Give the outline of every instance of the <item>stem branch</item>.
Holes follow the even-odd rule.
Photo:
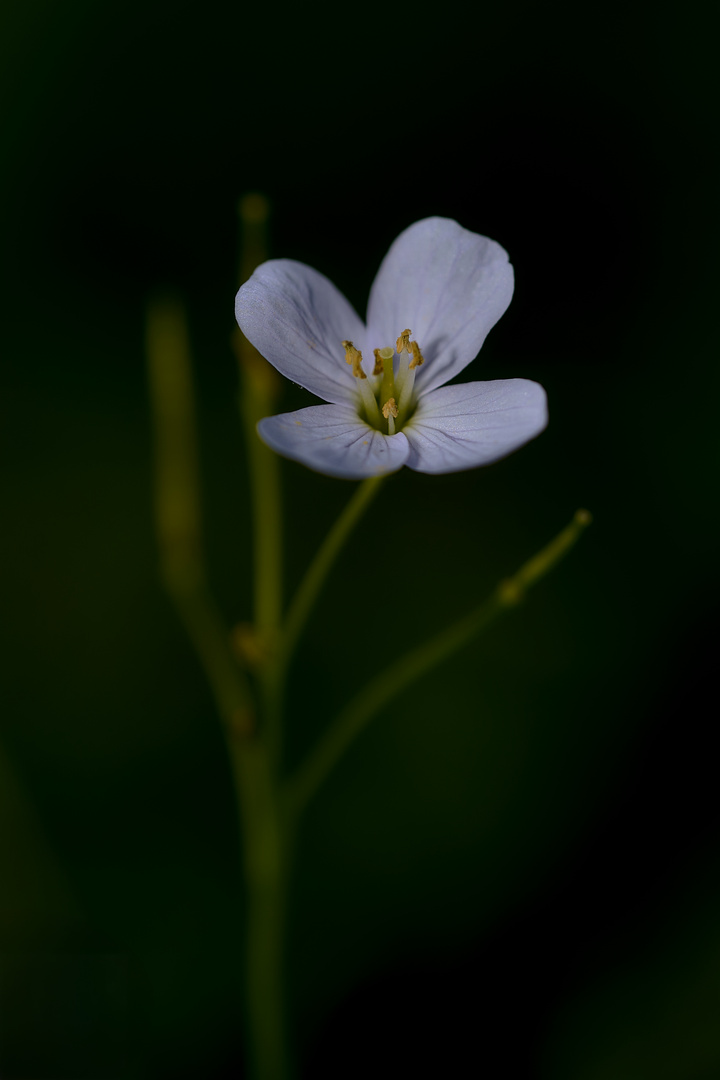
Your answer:
[[[487,627],[500,613],[519,604],[527,590],[552,569],[574,544],[592,519],[587,511],[580,510],[575,515],[572,522],[549,544],[520,568],[512,577],[500,583],[487,601],[470,614],[444,630],[424,644],[411,651],[369,683],[337,716],[319,743],[286,786],[285,795],[288,812],[294,816],[299,815],[345,752],[376,713],[403,689],[425,674]]]
[[[299,637],[315,601],[343,546],[354,528],[376,495],[385,477],[373,477],[365,480],[358,486],[350,500],[326,537],[306,573],[290,606],[279,643],[277,664],[280,671],[284,674]]]
[[[178,302],[167,299],[148,306],[146,340],[151,398],[155,424],[155,514],[162,580],[179,613],[207,675],[225,725],[232,730],[249,730],[253,722],[249,685],[231,654],[228,631],[207,587],[201,536],[199,483],[191,366],[184,311]]]

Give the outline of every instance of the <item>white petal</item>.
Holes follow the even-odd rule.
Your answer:
[[[426,473],[444,473],[464,470],[491,463],[507,455],[540,433],[547,424],[546,393],[538,383],[522,379],[461,384],[438,389],[420,399],[416,412],[403,430],[411,447],[407,465],[414,470]]]
[[[311,407],[261,420],[256,430],[266,444],[284,456],[300,462],[317,471],[332,476],[350,479],[360,479],[393,472],[402,467],[409,453],[408,442],[403,433],[387,436],[368,426],[352,407],[338,404]]]
[[[422,394],[445,383],[475,358],[488,333],[509,306],[514,286],[513,270],[505,250],[494,241],[464,229],[455,221],[443,218],[429,218],[415,223],[399,235],[385,257],[372,287],[368,309],[368,337],[375,347],[392,346],[403,329],[410,328],[424,355],[425,363],[417,372],[416,391]]]
[[[259,352],[285,376],[328,402],[355,402],[356,392],[351,367],[345,363],[345,350],[340,342],[351,339],[362,352],[365,336],[364,325],[348,301],[326,277],[306,265],[290,260],[271,260],[260,265],[238,292],[235,305],[236,317],[242,331]],[[372,371],[373,357],[364,356]]]

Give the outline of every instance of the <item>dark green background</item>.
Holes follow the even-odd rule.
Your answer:
[[[596,521],[577,549],[519,610],[381,714],[315,801],[304,827],[291,926],[291,992],[306,1077],[513,1075],[535,1080],[709,1080],[720,1075],[720,951],[715,686],[717,375],[716,57],[707,4],[480,5],[472,22],[459,6],[364,6],[15,3],[4,7],[2,41],[3,431],[2,559],[4,684],[0,749],[0,1073],[8,1080],[237,1076],[243,1043],[238,1026],[242,896],[229,771],[209,691],[158,579],[152,520],[152,441],[143,352],[144,301],[157,287],[175,288],[187,304],[196,368],[207,542],[213,585],[228,621],[250,616],[247,480],[230,339],[237,256],[235,206],[240,193],[260,189],[272,199],[271,254],[301,259],[329,275],[362,311],[377,264],[397,232],[422,216],[444,214],[503,243],[517,269],[513,305],[463,378],[533,377],[549,391],[550,427],[534,444],[489,469],[437,479],[404,471],[387,485],[329,582],[294,667],[289,759],[296,762],[331,715],[379,664],[469,609],[586,505]],[[287,578],[292,587],[353,486],[283,464],[288,529]],[[299,408],[311,398],[288,386],[284,405]]]

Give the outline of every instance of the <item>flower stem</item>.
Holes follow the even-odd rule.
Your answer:
[[[255,429],[258,421],[272,412],[274,395],[266,388],[267,372],[258,372],[247,364],[240,363],[242,385],[240,406],[246,435],[251,482],[254,560],[254,619],[256,630],[271,642],[278,630],[281,618],[282,600],[282,510],[278,456],[260,441]],[[244,340],[238,347],[239,353],[252,347]]]
[[[256,631],[267,640],[272,638],[280,624],[282,608],[282,510],[278,456],[262,443],[255,430],[258,421],[271,413],[280,391],[280,382],[276,372],[237,329],[232,340],[238,362],[240,379],[240,412],[245,430],[251,486],[254,560],[254,621]],[[270,209],[268,202],[261,194],[247,194],[238,203],[241,254],[239,272],[240,283],[244,282],[267,257],[267,225]]]
[[[207,587],[202,547],[199,486],[191,367],[184,311],[177,301],[166,299],[151,303],[147,310],[146,346],[155,438],[155,516],[162,578],[167,591],[173,600],[206,673],[225,725],[235,730],[249,730],[254,723],[249,686],[243,672],[238,668],[230,651],[228,631]]]
[[[286,900],[289,869],[289,837],[282,815],[278,775],[282,738],[282,700],[274,691],[270,662],[259,665],[257,686],[261,720],[255,739],[228,738],[241,829],[246,897],[244,979],[249,1075],[254,1080],[290,1080],[292,1071],[285,998],[285,946]],[[261,651],[274,655],[282,617],[282,511],[279,458],[260,441],[256,429],[257,421],[273,412],[281,388],[277,374],[238,330],[233,340],[240,372],[240,411],[246,436],[251,488],[254,559],[254,628]],[[262,195],[246,195],[238,205],[241,234],[241,282],[267,257],[267,223],[270,207]]]
[[[250,1074],[256,1080],[290,1080],[293,1071],[288,1047],[284,973],[286,906],[289,865],[289,835],[283,819],[274,765],[266,745],[260,741],[235,740],[229,744],[238,799],[243,846],[243,863],[246,888],[245,949],[244,975]]]
[[[276,650],[282,615],[282,513],[279,462],[277,455],[261,442],[255,429],[258,420],[272,412],[274,397],[273,388],[274,373],[238,331],[236,349],[240,362],[241,387],[240,408],[246,434],[251,485],[254,561],[254,629],[261,647],[271,654]],[[282,701],[275,691],[270,666],[266,663],[259,672],[260,686],[263,702],[263,732],[274,760],[279,760],[282,742]]]
[[[552,569],[572,547],[592,519],[588,511],[578,510],[569,525],[549,544],[520,568],[514,576],[500,583],[487,601],[470,614],[406,655],[369,683],[362,692],[340,712],[315,749],[286,786],[285,796],[288,813],[294,818],[301,813],[338,761],[376,713],[401,691],[460,648],[488,626],[497,616],[520,602],[528,589]]]
[[[162,576],[207,675],[223,725],[232,768],[240,826],[247,906],[245,964],[246,1012],[253,1080],[290,1080],[291,1068],[287,1047],[283,979],[285,896],[288,868],[288,839],[281,815],[281,803],[271,747],[263,729],[258,729],[248,678],[237,664],[230,646],[230,635],[208,589],[201,546],[200,505],[190,358],[183,310],[177,303],[168,301],[148,306],[147,349],[151,394],[155,422],[156,520]],[[268,539],[272,551],[263,564],[266,581],[256,595],[258,616],[266,630],[279,621],[279,589],[268,580],[272,565],[279,557],[279,545]],[[272,475],[262,462],[254,473],[256,481],[276,498]],[[279,512],[264,514],[265,536],[279,532]]]
[[[321,589],[343,546],[354,528],[376,495],[385,477],[374,477],[362,481],[326,537],[306,573],[296,593],[288,611],[279,641],[275,665],[275,677],[283,681],[297,641]]]

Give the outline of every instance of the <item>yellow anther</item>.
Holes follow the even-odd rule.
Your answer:
[[[354,347],[352,341],[347,340],[343,340],[342,343],[346,353],[345,358],[347,364],[352,364],[353,370],[353,375],[357,378],[364,379],[367,377],[362,368],[362,353]]]
[[[409,368],[412,369],[420,366],[424,363],[424,359],[417,341],[413,341],[409,343],[409,347],[412,353],[412,359],[409,364]]]
[[[398,412],[398,408],[394,397],[392,397],[382,406],[382,413],[386,420],[391,416],[396,419]]]
[[[398,338],[396,344],[396,352],[401,353],[410,349],[409,337],[412,332],[410,329],[405,329]]]

